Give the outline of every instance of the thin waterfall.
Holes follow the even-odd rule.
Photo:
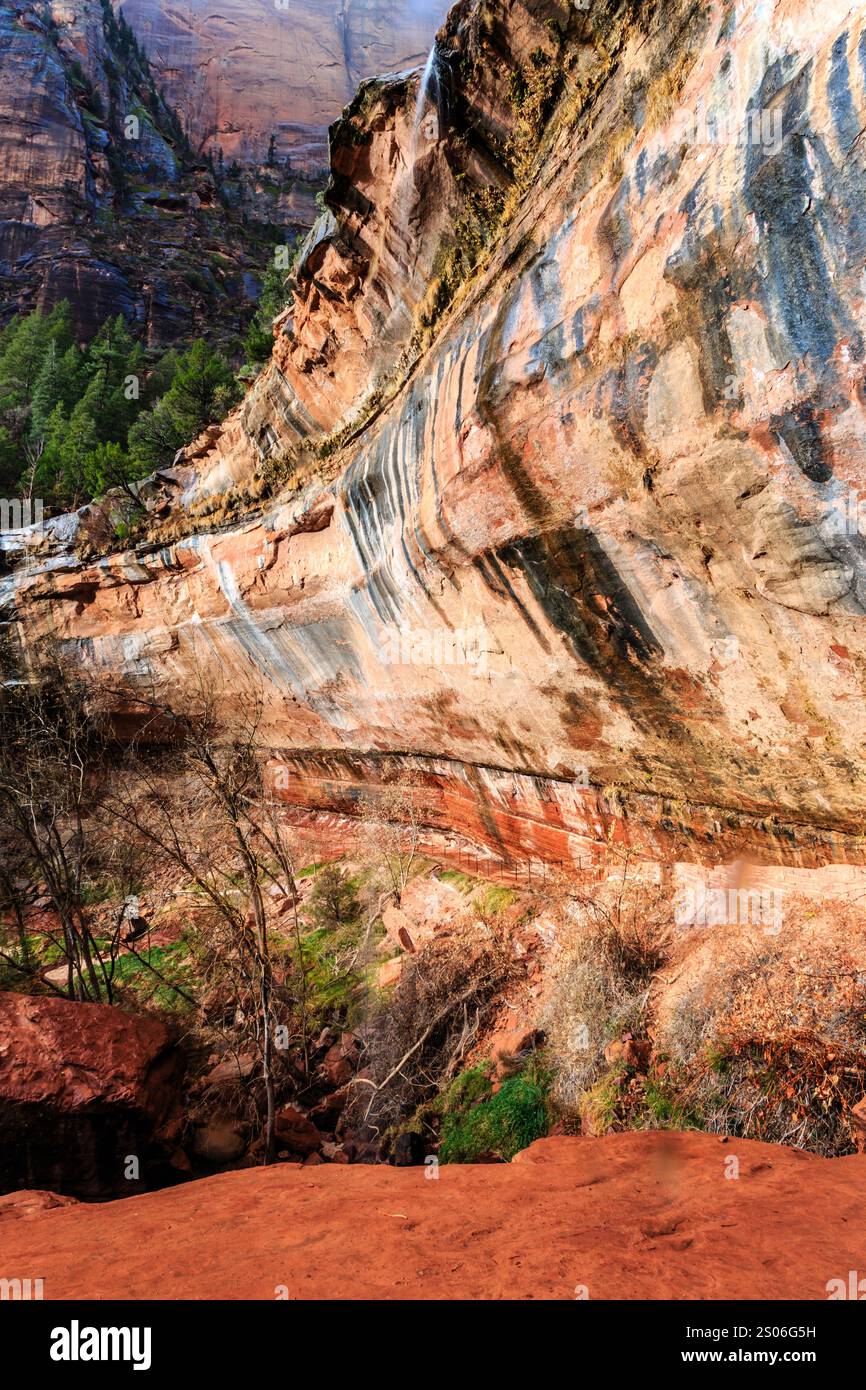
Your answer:
[[[417,200],[415,181],[415,168],[420,151],[438,142],[442,134],[441,126],[444,94],[440,56],[434,40],[420,76],[417,90],[410,137],[405,154],[404,171],[400,179],[400,192],[393,221],[397,242],[405,247],[409,239],[410,219]]]
[[[413,123],[413,154],[417,145],[422,121],[428,106],[432,104],[434,108],[430,118],[435,121],[435,130],[429,138],[436,141],[439,137],[440,98],[439,59],[436,41],[434,40],[420,79],[416,100]]]

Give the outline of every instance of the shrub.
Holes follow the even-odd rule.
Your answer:
[[[650,991],[654,975],[665,961],[672,918],[670,901],[657,886],[629,880],[626,870],[621,881],[602,884],[592,898],[569,893],[561,907],[560,945],[551,965],[552,977],[543,1025],[548,1039],[548,1053],[554,1077],[553,1087],[557,1102],[566,1115],[584,1112],[583,1097],[605,1073],[604,1047],[627,1030],[639,1035],[646,1031]]]
[[[830,1157],[853,1152],[854,1146],[847,1114],[866,1091],[866,1054],[833,1044],[811,1032],[790,1030],[770,1039],[760,1034],[741,1034],[718,1040],[702,1057],[694,1059],[688,1069],[689,1083],[685,1090],[703,1110],[703,1127],[715,1132],[800,1147]]]
[[[443,1116],[439,1154],[441,1162],[475,1162],[487,1155],[509,1161],[515,1154],[546,1134],[549,1128],[548,1096],[550,1088],[550,1078],[542,1063],[535,1057],[520,1073],[503,1082],[496,1094],[492,1094],[487,1068],[483,1066],[471,1069],[456,1080],[443,1098]]]
[[[355,883],[345,870],[334,864],[326,864],[317,874],[307,907],[307,914],[314,927],[333,931],[356,920],[361,910]]]
[[[483,923],[475,924],[471,947],[463,939],[442,938],[405,960],[403,972],[368,1041],[368,1066],[373,1089],[357,1096],[351,1122],[380,1134],[397,1132],[411,1117],[438,1105],[441,1090],[447,1088],[475,1040],[492,1021],[502,989],[513,976],[516,967],[507,936]]]

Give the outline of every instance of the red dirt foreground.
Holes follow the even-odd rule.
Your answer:
[[[432,1181],[421,1168],[285,1165],[235,1172],[120,1201],[46,1209],[46,1203],[16,1194],[0,1200],[0,1246],[3,1276],[41,1276],[46,1299],[306,1299],[612,1299],[827,1299],[834,1279],[843,1280],[863,1263],[866,1155],[827,1160],[788,1149],[696,1133],[626,1133],[601,1139],[555,1138],[539,1141],[509,1165],[447,1166]]]

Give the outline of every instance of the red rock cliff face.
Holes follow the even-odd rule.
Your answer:
[[[184,115],[191,138],[198,147],[222,146],[226,158],[263,159],[273,133],[279,155],[290,158],[293,168],[315,174],[328,166],[327,128],[364,78],[423,64],[435,30],[449,8],[445,0],[232,0],[216,7],[201,0],[178,5],[166,0],[117,0],[164,80],[170,99]]]
[[[429,786],[429,818],[502,852],[560,857],[619,838],[652,855],[721,861],[742,854],[794,863],[863,861],[864,617],[864,261],[865,8],[840,0],[716,6],[596,4],[589,13],[503,1],[454,10],[438,41],[448,104],[431,133],[416,130],[416,84],[377,86],[340,128],[329,219],[312,236],[269,366],[203,459],[189,501],[281,461],[289,488],[247,523],[86,566],[59,555],[11,575],[3,592],[27,642],[52,629],[89,665],[179,690],[203,661],[230,705],[251,678],[267,693],[267,733],[287,798],[317,809],[351,811],[359,792],[396,764],[417,767]],[[542,158],[484,265],[421,334],[429,283],[441,283],[476,189],[498,181],[507,193],[527,97],[548,71],[556,109],[536,139]]]

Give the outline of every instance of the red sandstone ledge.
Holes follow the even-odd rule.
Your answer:
[[[42,1277],[45,1299],[575,1299],[826,1299],[863,1265],[862,1234],[866,1217],[866,1155],[827,1160],[785,1148],[702,1133],[622,1133],[601,1139],[555,1138],[539,1141],[509,1165],[443,1166],[434,1181],[420,1168],[283,1165],[226,1174],[122,1201],[46,1209],[45,1201],[0,1200],[4,1276]]]

